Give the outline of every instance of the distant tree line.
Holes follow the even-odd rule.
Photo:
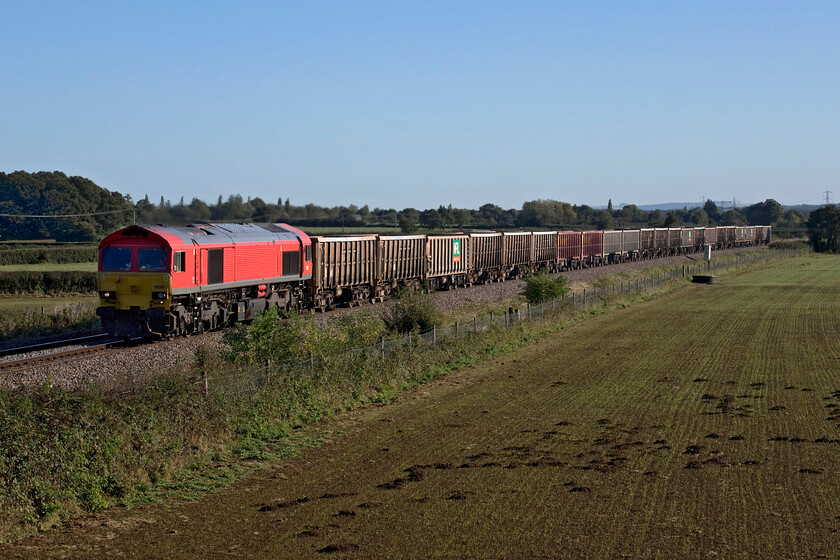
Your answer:
[[[429,230],[530,228],[575,229],[587,228],[600,229],[639,227],[662,227],[724,225],[780,225],[786,227],[802,227],[805,217],[795,210],[785,211],[781,204],[772,199],[738,209],[720,210],[711,199],[701,207],[667,211],[659,210],[645,211],[632,204],[613,210],[611,202],[603,209],[552,200],[537,200],[525,202],[521,209],[504,209],[490,202],[476,209],[454,208],[450,205],[422,210],[407,208],[401,210],[350,206],[323,207],[313,204],[302,206],[291,204],[288,198],[270,204],[259,198],[245,200],[241,195],[231,195],[225,200],[220,196],[216,204],[210,205],[194,197],[188,205],[182,198],[175,206],[165,199],[154,205],[147,197],[136,204],[143,223],[187,223],[207,221],[236,222],[255,222],[284,221],[304,227],[376,226],[397,227],[409,234],[421,228]]]
[[[659,210],[645,211],[632,204],[614,209],[611,201],[602,209],[543,199],[525,202],[521,209],[508,209],[489,203],[475,209],[454,208],[449,204],[423,210],[413,208],[395,209],[360,207],[355,205],[326,207],[313,204],[295,205],[287,198],[278,197],[275,203],[258,198],[244,198],[238,194],[219,198],[213,205],[194,197],[188,204],[183,197],[175,204],[163,197],[155,204],[147,196],[135,203],[127,196],[101,188],[88,179],[68,176],[60,172],[29,173],[18,171],[10,174],[0,173],[0,214],[31,215],[86,214],[70,218],[28,218],[0,217],[0,235],[4,239],[55,239],[59,241],[93,241],[132,222],[135,212],[138,223],[178,225],[200,222],[286,222],[302,227],[394,227],[411,234],[421,228],[433,231],[479,229],[545,228],[550,229],[602,229],[619,228],[763,224],[795,228],[803,225],[805,217],[792,209],[787,211],[773,199],[738,209],[719,209],[711,199],[704,206],[666,211]]]

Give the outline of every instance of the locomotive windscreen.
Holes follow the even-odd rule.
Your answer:
[[[138,254],[138,268],[142,271],[163,271],[168,270],[168,265],[166,261],[166,255],[163,249],[157,248],[140,248]]]
[[[132,262],[132,250],[129,248],[105,247],[102,253],[102,269],[106,271],[115,271],[130,270]]]

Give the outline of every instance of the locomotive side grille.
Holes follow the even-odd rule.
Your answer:
[[[207,251],[207,264],[208,284],[213,284],[222,283],[224,280],[224,249],[212,249]]]
[[[300,260],[299,251],[288,251],[282,253],[282,275],[300,275]]]

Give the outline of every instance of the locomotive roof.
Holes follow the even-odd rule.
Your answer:
[[[194,224],[183,227],[173,227],[158,225],[129,226],[120,232],[129,235],[131,230],[143,230],[163,237],[174,236],[186,243],[207,244],[253,242],[296,241],[300,238],[308,242],[308,236],[301,231],[286,224],[272,223],[252,223],[248,224],[228,223],[218,223],[216,224]]]

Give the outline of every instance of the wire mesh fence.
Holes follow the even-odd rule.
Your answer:
[[[230,396],[255,394],[275,378],[293,382],[296,376],[305,376],[316,381],[319,375],[328,375],[330,367],[340,364],[382,360],[408,348],[422,345],[434,347],[449,341],[497,329],[510,329],[525,321],[537,320],[564,312],[580,311],[599,306],[610,299],[653,292],[671,282],[730,269],[737,269],[773,258],[801,255],[807,251],[800,249],[781,249],[744,254],[649,272],[642,276],[598,286],[590,286],[579,292],[574,292],[560,298],[518,308],[510,308],[501,314],[495,313],[446,326],[435,326],[425,330],[380,339],[375,345],[351,348],[338,356],[323,357],[311,354],[305,359],[283,363],[266,363],[246,368],[232,366],[208,373],[204,370],[198,383],[206,396],[212,391],[221,391]]]

